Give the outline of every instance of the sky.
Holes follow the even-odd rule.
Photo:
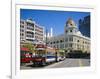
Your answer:
[[[71,11],[61,11],[47,10],[41,10],[27,9],[21,9],[20,12],[20,19],[24,19],[25,20],[30,18],[35,21],[35,22],[41,26],[42,26],[48,30],[49,32],[51,27],[53,28],[53,35],[57,35],[65,33],[64,32],[64,28],[65,24],[68,19],[68,18],[72,18],[78,26],[78,23],[79,19],[83,19],[86,15],[87,16],[91,14],[88,12],[77,12],[73,11],[75,12]]]

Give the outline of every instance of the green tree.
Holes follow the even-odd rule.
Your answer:
[[[22,46],[25,47],[29,49],[31,53],[34,53],[35,51],[35,45],[34,45],[31,43],[27,43]]]

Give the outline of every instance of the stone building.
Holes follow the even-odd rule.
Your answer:
[[[90,53],[90,38],[82,35],[80,31],[79,31],[77,26],[75,22],[74,23],[73,19],[69,18],[66,22],[64,29],[64,34],[63,34],[56,36],[51,37],[53,38],[48,38],[47,41],[47,45],[51,47],[54,47],[59,49],[63,49],[67,52],[76,51],[83,51],[81,52],[85,53],[83,52]]]

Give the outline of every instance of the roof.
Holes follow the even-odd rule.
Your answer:
[[[72,18],[70,18],[66,21],[66,25],[69,27],[76,27],[76,24]]]

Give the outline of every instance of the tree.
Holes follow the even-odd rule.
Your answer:
[[[34,53],[35,51],[35,45],[34,45],[31,43],[27,43],[22,46],[25,47],[29,49],[31,53]]]
[[[59,49],[59,52],[60,56],[65,56],[65,50],[63,49]]]

